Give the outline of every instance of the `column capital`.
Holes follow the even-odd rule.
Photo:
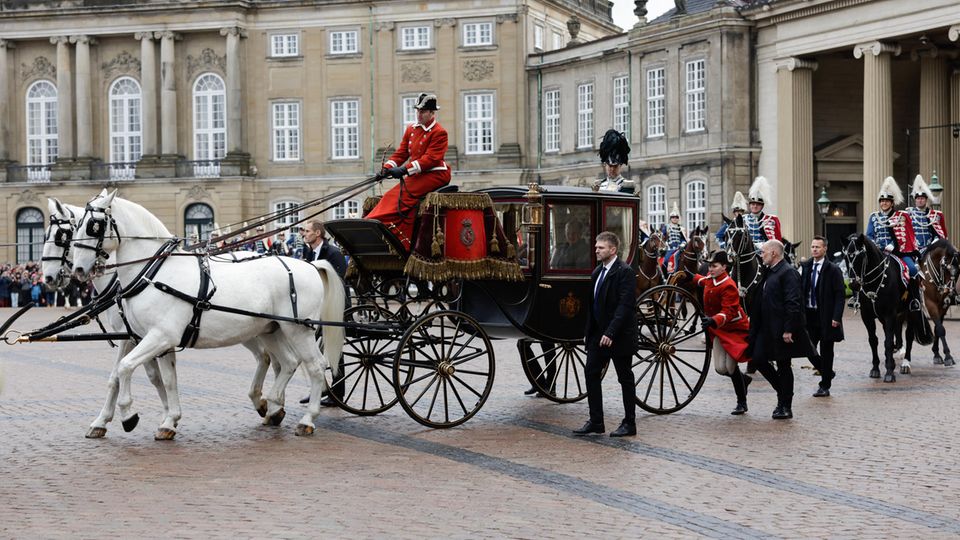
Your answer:
[[[902,51],[900,44],[877,41],[873,41],[871,42],[863,43],[859,44],[854,47],[853,54],[856,59],[859,59],[868,53],[878,56],[884,53],[891,53],[895,56],[899,56]]]
[[[17,47],[16,42],[10,40],[4,39],[0,39],[0,49],[12,49]]]
[[[143,31],[141,32],[136,32],[134,35],[134,39],[139,41],[142,40],[151,40],[155,39],[155,31]]]
[[[227,27],[221,28],[219,32],[221,36],[227,36],[232,35],[237,36],[243,38],[247,37],[247,33],[245,29],[236,25],[231,27]]]
[[[374,26],[374,30],[378,32],[386,30],[389,31],[395,31],[395,23],[392,21],[383,21],[381,22],[377,22]]]
[[[922,49],[916,49],[911,51],[910,56],[912,61],[916,61],[922,58],[936,58],[940,56],[940,52],[939,48],[935,45],[931,43],[926,48]]]
[[[51,44],[57,44],[57,45],[61,44],[61,43],[65,45],[69,43],[69,37],[64,35],[65,36],[53,36],[49,38]]]
[[[775,65],[776,71],[787,70],[791,72],[800,69],[807,69],[814,71],[818,69],[818,64],[816,61],[795,57],[790,57],[786,58],[775,60]]]
[[[96,45],[98,43],[97,38],[86,35],[74,35],[69,37],[70,43],[77,44],[79,43],[82,44]]]
[[[175,41],[179,41],[182,40],[182,34],[172,31],[158,31],[154,33],[154,39],[171,39]]]
[[[960,41],[960,24],[955,24],[949,28],[948,34],[951,41]]]

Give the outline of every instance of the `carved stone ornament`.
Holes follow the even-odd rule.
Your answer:
[[[211,197],[208,191],[199,185],[193,185],[186,195],[188,199],[200,201],[203,200],[210,200]]]
[[[567,28],[571,38],[570,41],[573,42],[577,42],[578,35],[580,31],[581,27],[581,23],[579,19],[575,14],[567,22]]]
[[[485,59],[469,59],[464,61],[463,68],[464,78],[469,81],[481,81],[492,77],[494,70],[494,64],[491,60]]]
[[[509,13],[507,14],[501,14],[496,16],[496,21],[498,24],[502,24],[506,22],[512,22],[516,23],[518,20],[518,13]]]
[[[199,56],[195,57],[192,55],[187,55],[187,65],[188,79],[192,79],[194,74],[201,71],[214,70],[219,70],[220,73],[225,73],[226,69],[226,56],[217,55],[213,49],[209,48],[205,48],[201,52]]]
[[[110,61],[102,63],[102,68],[106,74],[107,79],[111,78],[116,74],[139,75],[141,68],[141,64],[140,59],[134,56],[127,51],[123,51]]]
[[[417,83],[432,82],[432,76],[429,64],[422,62],[408,62],[401,65],[401,69],[402,73],[401,80],[404,83]]]
[[[382,21],[375,23],[374,28],[375,32],[386,31],[395,31],[395,23],[392,21]]]
[[[56,78],[56,66],[43,56],[36,57],[31,65],[24,63],[21,64],[21,77],[22,81],[43,77]]]
[[[29,189],[26,189],[20,193],[16,203],[21,204],[36,204],[40,202],[40,198],[38,194]]]

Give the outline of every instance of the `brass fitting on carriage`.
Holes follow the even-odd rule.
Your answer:
[[[542,191],[539,184],[535,183],[529,183],[529,190],[525,195],[527,202],[523,209],[521,219],[522,225],[534,227],[538,227],[543,225],[543,219]]]

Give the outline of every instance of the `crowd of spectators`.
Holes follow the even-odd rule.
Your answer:
[[[72,280],[66,287],[59,289],[51,287],[44,283],[39,263],[35,262],[28,262],[21,264],[0,264],[0,307],[20,307],[32,302],[39,306],[49,307],[58,306],[72,306],[85,305],[89,302],[93,293],[92,284],[81,284]]]

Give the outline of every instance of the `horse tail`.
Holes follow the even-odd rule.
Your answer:
[[[312,263],[317,269],[322,280],[324,289],[324,301],[321,307],[320,319],[324,321],[337,322],[342,322],[345,309],[346,296],[344,284],[331,264],[325,260],[319,260]],[[344,340],[344,327],[337,325],[323,325],[322,330],[324,349],[324,355],[335,377],[339,376],[340,358],[342,352]]]
[[[933,334],[929,319],[926,315],[923,295],[918,282],[916,279],[912,279],[908,287],[908,304],[907,323],[912,330],[915,341],[922,346],[927,346],[932,344],[933,340]]]

